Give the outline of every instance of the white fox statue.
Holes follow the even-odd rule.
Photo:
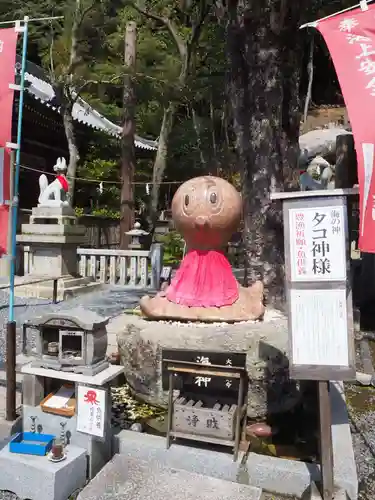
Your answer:
[[[53,168],[56,173],[56,179],[48,185],[48,180],[45,174],[42,174],[39,178],[40,194],[38,200],[38,206],[49,207],[59,207],[70,206],[68,192],[69,186],[65,174],[67,170],[66,160],[63,158],[58,158],[56,163]]]

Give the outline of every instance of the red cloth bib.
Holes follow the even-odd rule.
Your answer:
[[[68,192],[69,188],[69,186],[67,180],[65,176],[56,176],[57,180],[60,182],[62,189],[66,192]]]
[[[187,253],[166,292],[167,299],[174,303],[192,307],[219,307],[231,305],[238,299],[239,294],[237,281],[234,276],[229,262],[223,253],[215,250],[204,251],[196,250],[192,250]]]

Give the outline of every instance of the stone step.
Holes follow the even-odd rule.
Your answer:
[[[58,281],[58,288],[64,288],[64,289],[76,286],[82,286],[88,284],[95,283],[91,277],[77,277],[69,276],[69,277],[62,278],[64,279]]]
[[[260,500],[261,492],[259,488],[238,484],[210,477],[173,468],[168,468],[154,462],[149,462],[127,457],[123,455],[116,455],[80,493],[77,500],[147,500],[173,500],[177,499],[190,500]]]
[[[97,282],[91,282],[87,284],[85,284],[82,286],[77,286],[65,287],[64,290],[64,300],[70,299],[74,297],[81,296],[82,294],[86,294],[100,291],[105,285],[101,283]]]
[[[103,283],[91,282],[86,283],[85,280],[81,286],[69,286],[65,285],[64,288],[58,288],[57,300],[66,300],[81,295],[99,291],[103,287]],[[52,286],[46,286],[44,284],[32,285],[22,285],[15,288],[15,295],[19,297],[50,299],[52,298]]]
[[[152,465],[156,462],[162,466],[184,470],[188,472],[200,474],[207,476],[232,482],[240,482],[248,485],[248,473],[244,473],[240,465],[244,454],[240,452],[237,462],[233,462],[233,455],[227,452],[223,452],[215,451],[206,447],[200,447],[193,441],[186,441],[185,445],[173,443],[169,449],[166,448],[166,438],[144,433],[137,433],[132,431],[122,430],[114,439],[114,450],[122,455],[132,458],[147,461]],[[226,450],[230,451],[230,447]]]

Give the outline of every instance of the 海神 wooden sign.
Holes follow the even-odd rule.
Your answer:
[[[240,352],[207,351],[203,350],[163,349],[162,354],[162,372],[163,390],[169,390],[169,374],[167,367],[171,360],[192,363],[192,366],[198,364],[214,370],[214,367],[227,368],[230,373],[236,368],[242,370],[246,369],[246,353]],[[184,393],[196,394],[198,397],[202,397],[215,395],[226,400],[237,399],[239,387],[239,379],[222,377],[211,375],[207,375],[196,373],[185,373],[179,375],[178,379],[175,383],[176,389],[183,389]]]
[[[296,379],[321,380],[351,380],[355,378],[355,360],[352,301],[350,278],[347,209],[346,197],[342,195],[335,195],[335,191],[280,193],[271,197],[283,199],[284,238],[285,246],[285,278],[289,317],[290,377]]]

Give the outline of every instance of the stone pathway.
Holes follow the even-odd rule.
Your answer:
[[[177,498],[183,500],[260,500],[261,490],[252,486],[244,485],[178,469],[163,466],[156,463],[151,463],[121,455],[115,455],[111,462],[109,462],[80,494],[77,500],[149,500],[151,496],[155,500],[173,500]]]

